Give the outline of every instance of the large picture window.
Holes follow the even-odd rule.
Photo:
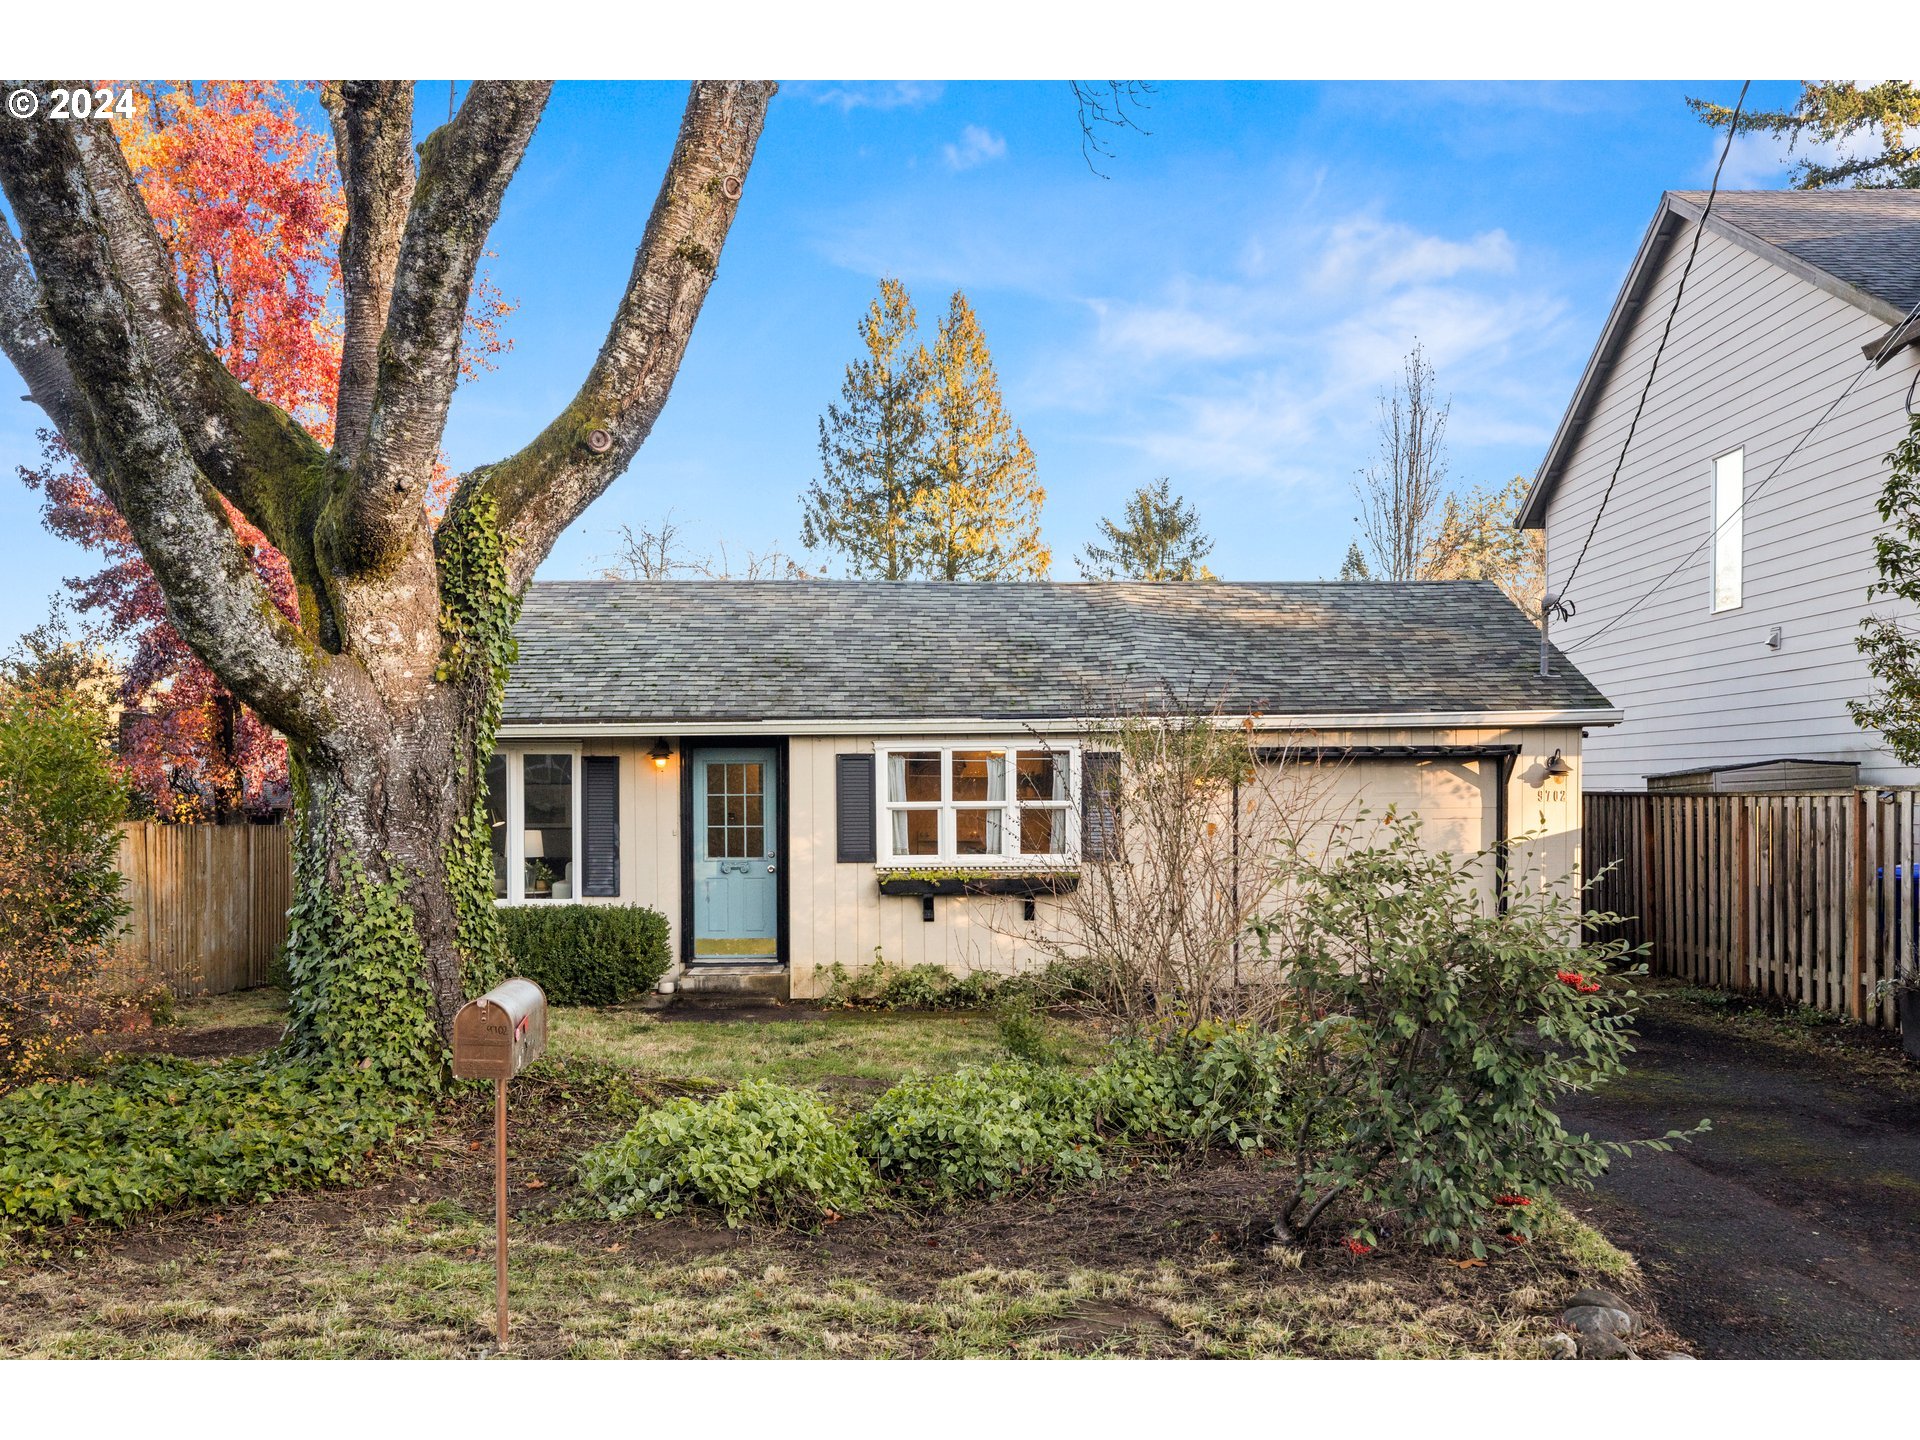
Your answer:
[[[985,865],[1059,862],[1073,858],[1077,843],[1077,813],[1073,801],[1078,746],[1052,746],[1031,742],[913,743],[879,749],[876,769],[881,813],[879,863],[901,865]]]
[[[571,900],[580,894],[577,858],[580,853],[580,763],[577,751],[550,748],[501,750],[491,759],[486,776],[486,810],[491,833],[495,899],[507,903]]]

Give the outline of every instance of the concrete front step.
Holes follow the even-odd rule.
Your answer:
[[[742,964],[697,963],[688,965],[676,979],[675,992],[683,1003],[722,1005],[730,1003],[752,1004],[790,999],[790,973],[787,967],[761,964]]]

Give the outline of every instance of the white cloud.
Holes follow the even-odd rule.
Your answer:
[[[1007,149],[1005,139],[980,126],[969,124],[964,127],[959,142],[946,144],[942,150],[947,164],[953,171],[963,171],[1005,156]]]
[[[921,108],[939,100],[944,90],[943,82],[888,81],[884,82],[814,82],[788,82],[783,88],[787,93],[812,100],[814,104],[835,106],[844,112],[865,108],[883,111]]]
[[[1366,458],[1372,444],[1376,395],[1398,381],[1406,353],[1417,338],[1434,364],[1442,392],[1456,397],[1450,435],[1458,452],[1477,446],[1544,445],[1565,398],[1565,385],[1540,379],[1584,351],[1569,327],[1567,303],[1535,282],[1516,281],[1521,266],[1515,244],[1502,229],[1461,236],[1427,232],[1364,212],[1326,221],[1296,220],[1264,228],[1233,246],[1237,267],[1226,274],[1174,276],[1155,295],[1087,300],[1095,334],[1041,366],[1041,401],[1104,419],[1108,437],[1131,446],[1161,468],[1278,488],[1296,486],[1306,475],[1341,483]]]
[[[1746,131],[1736,136],[1721,174],[1720,189],[1778,189],[1790,185],[1793,168],[1805,161],[1828,165],[1881,152],[1885,148],[1877,126],[1842,141],[1800,141],[1792,144],[1787,137]],[[1725,136],[1716,132],[1712,137],[1700,179],[1703,186],[1710,181],[1725,141]]]

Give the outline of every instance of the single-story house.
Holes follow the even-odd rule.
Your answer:
[[[1920,190],[1720,192],[1670,192],[1662,196],[1526,499],[1518,523],[1545,531],[1546,589],[1569,600],[1573,615],[1552,621],[1553,638],[1626,714],[1625,723],[1594,736],[1586,752],[1588,790],[1745,789],[1767,762],[1855,768],[1864,785],[1920,785],[1920,769],[1901,764],[1878,735],[1855,726],[1847,706],[1875,688],[1856,641],[1864,615],[1912,620],[1912,606],[1867,594],[1877,575],[1874,541],[1888,454],[1908,431],[1920,369]]]
[[[1046,923],[1057,900],[1030,878],[1078,870],[1100,825],[1087,775],[1109,760],[1086,743],[1091,722],[1179,699],[1251,720],[1294,757],[1340,761],[1334,784],[1373,809],[1418,810],[1430,842],[1474,853],[1510,836],[1534,836],[1510,870],[1564,876],[1579,868],[1582,732],[1621,719],[1600,692],[1559,655],[1542,676],[1538,632],[1491,583],[1208,583],[564,582],[535,583],[526,597],[489,790],[500,904],[644,902],[669,916],[686,981],[755,972],[798,998],[823,994],[833,965],[929,964],[1010,971],[1035,958],[1020,927]],[[965,896],[930,895],[930,876],[1005,872],[1006,885],[970,883]]]

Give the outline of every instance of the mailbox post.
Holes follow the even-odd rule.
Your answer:
[[[544,993],[531,981],[515,978],[505,982],[459,1009],[454,1019],[452,1068],[455,1077],[495,1080],[496,1310],[497,1342],[504,1350],[508,1334],[506,1206],[507,1202],[507,1082],[544,1053],[546,1047],[547,1009]]]

